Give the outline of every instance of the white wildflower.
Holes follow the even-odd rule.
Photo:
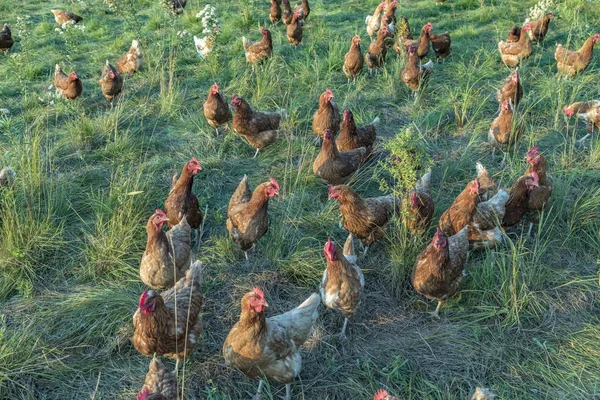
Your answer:
[[[532,21],[537,20],[551,11],[556,7],[555,0],[539,0],[536,5],[529,10],[529,19]]]

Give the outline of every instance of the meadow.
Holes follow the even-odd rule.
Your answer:
[[[381,164],[392,150],[408,143],[421,149],[433,171],[432,186],[437,218],[475,175],[475,162],[480,161],[506,189],[526,170],[525,151],[537,144],[545,155],[554,190],[548,206],[528,239],[528,220],[507,231],[504,247],[470,253],[460,290],[442,310],[440,322],[425,314],[436,306],[412,290],[410,276],[415,258],[429,241],[434,229],[413,239],[398,222],[389,226],[388,235],[357,260],[367,279],[362,309],[350,324],[346,342],[337,338],[344,317],[323,307],[313,335],[303,350],[303,371],[292,387],[295,399],[370,399],[379,387],[404,399],[463,399],[478,386],[490,387],[501,399],[600,399],[600,307],[598,266],[600,258],[600,144],[597,133],[581,144],[575,142],[586,134],[583,123],[564,117],[562,105],[600,98],[600,55],[595,55],[587,71],[571,79],[558,74],[553,54],[557,42],[574,49],[599,28],[600,8],[596,0],[557,0],[548,36],[519,67],[526,95],[517,112],[527,130],[501,166],[502,154],[487,145],[487,133],[498,108],[495,93],[511,70],[502,63],[496,46],[513,24],[522,24],[535,0],[451,0],[436,6],[434,0],[403,0],[396,14],[408,16],[414,36],[430,20],[436,32],[451,32],[453,56],[435,65],[428,88],[416,99],[399,78],[404,62],[391,50],[384,69],[376,76],[363,75],[349,85],[341,69],[352,35],[361,34],[363,52],[369,44],[364,21],[379,1],[313,0],[302,43],[296,50],[286,41],[284,25],[270,26],[268,0],[212,1],[222,25],[214,50],[205,60],[198,56],[191,38],[203,30],[196,15],[209,1],[190,0],[183,15],[173,18],[157,0],[115,0],[116,11],[101,0],[3,0],[0,4],[1,23],[9,23],[16,43],[9,54],[0,58],[0,152],[0,168],[11,165],[18,174],[13,188],[0,190],[0,399],[133,399],[142,386],[150,358],[138,354],[130,342],[133,315],[144,287],[139,278],[139,262],[146,243],[145,223],[156,208],[162,208],[173,176],[194,155],[203,165],[193,187],[207,218],[193,257],[204,261],[204,335],[185,365],[181,383],[187,399],[242,399],[258,384],[225,365],[220,351],[225,337],[238,318],[240,297],[255,285],[263,287],[270,305],[267,316],[287,311],[317,290],[325,264],[323,246],[329,236],[342,244],[347,234],[338,224],[338,206],[327,198],[327,186],[312,174],[312,163],[319,150],[313,143],[311,124],[320,93],[331,87],[340,109],[351,108],[359,125],[379,116],[377,157],[362,167],[351,184],[363,197],[404,190]],[[203,116],[202,105],[213,82],[218,82],[227,100],[237,93],[258,110],[287,109],[281,138],[253,159],[254,149],[230,129],[217,136]],[[229,238],[225,226],[228,200],[245,173],[253,187],[273,176],[281,184],[281,194],[269,204],[270,228],[247,262]],[[123,93],[111,108],[97,86],[106,59],[112,62],[127,51],[133,38],[141,42],[146,64],[144,70],[126,79]],[[262,25],[273,33],[274,57],[254,70],[244,59],[241,36],[258,41]],[[83,95],[74,102],[56,98],[51,86],[56,62],[67,72],[75,69],[84,83]],[[51,13],[52,8],[68,9],[84,17],[83,29],[69,28],[61,35]],[[285,392],[282,384],[267,386],[266,399],[278,398]]]

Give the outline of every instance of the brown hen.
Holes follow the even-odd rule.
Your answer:
[[[8,24],[3,24],[3,28],[0,32],[0,51],[3,51],[6,55],[10,49],[14,45],[14,41],[12,37],[11,31]]]
[[[425,64],[421,64],[418,58],[413,45],[409,46],[409,56],[406,65],[401,74],[401,78],[407,87],[416,93],[418,91],[425,86],[433,69],[433,63],[431,60]]]
[[[531,43],[526,33],[532,28],[528,23],[521,29],[519,42],[511,42],[499,41],[498,47],[502,60],[508,67],[513,68],[517,66],[521,60],[530,56],[532,51]]]
[[[412,278],[412,284],[416,291],[429,299],[434,299],[438,301],[436,309],[432,314],[434,318],[439,319],[439,311],[444,302],[456,292],[461,281],[469,247],[468,236],[468,227],[465,227],[452,236],[448,236],[438,228],[431,243],[419,255],[415,263]]]
[[[133,40],[130,48],[128,52],[117,60],[116,66],[117,70],[120,74],[131,74],[139,72],[144,64],[144,60],[138,40]]]
[[[203,106],[204,115],[209,125],[215,129],[217,136],[219,133],[218,127],[229,122],[232,118],[232,114],[230,109],[222,94],[219,90],[219,85],[215,82],[209,90],[207,99]]]
[[[355,79],[362,71],[364,63],[362,52],[360,46],[360,35],[355,35],[352,39],[349,51],[345,54],[344,59],[344,63],[342,68],[344,73],[348,79],[348,84],[350,81],[350,79]]]
[[[81,81],[78,77],[77,73],[73,70],[68,76],[63,72],[59,64],[56,64],[55,69],[54,84],[57,90],[60,94],[63,97],[70,100],[74,99],[80,96],[83,90]]]
[[[167,369],[158,359],[153,358],[150,363],[148,372],[146,376],[144,385],[137,397],[137,400],[178,400],[178,391],[177,380],[175,374]]]
[[[202,285],[202,264],[199,260],[192,264],[185,277],[178,281],[174,287],[159,294],[153,290],[147,290],[141,295],[138,309],[133,317],[134,334],[131,340],[137,351],[144,355],[150,356],[154,354],[167,356],[178,360],[189,355],[194,348],[202,331],[201,310],[203,304]]]
[[[62,25],[68,23],[77,23],[83,20],[84,19],[80,16],[73,13],[61,10],[51,10],[54,16],[56,22],[60,25]]]
[[[457,233],[470,223],[476,211],[476,208],[480,200],[479,194],[480,188],[480,184],[478,179],[475,179],[467,184],[465,188],[457,197],[451,205],[440,217],[438,226],[446,235],[451,236]]]
[[[336,139],[336,145],[339,151],[344,152],[362,147],[366,148],[368,154],[370,154],[376,139],[376,127],[380,121],[379,117],[376,117],[371,123],[361,127],[357,127],[352,114],[351,110],[344,110],[343,115],[343,121],[341,126],[340,133]]]
[[[102,92],[106,99],[111,102],[112,106],[115,97],[121,92],[123,85],[123,81],[122,77],[111,64],[107,60],[100,79],[99,83]]]
[[[268,216],[268,205],[269,199],[278,194],[280,189],[277,181],[272,178],[267,182],[258,185],[253,192],[249,188],[246,174],[231,197],[228,207],[226,226],[231,238],[240,248],[244,253],[247,261],[248,257],[247,251],[255,246],[259,239],[267,232],[269,223]]]
[[[319,294],[314,293],[300,305],[294,309],[283,314],[267,318],[264,311],[268,305],[263,292],[260,288],[255,287],[252,291],[246,294],[241,301],[241,312],[239,320],[230,331],[223,346],[223,355],[227,365],[235,366],[251,379],[261,378],[256,397],[261,398],[263,383],[263,378],[286,384],[286,399],[291,400],[291,383],[300,373],[302,360],[300,348],[312,333],[313,326],[318,316],[318,308],[321,301]]]
[[[326,89],[319,97],[319,106],[316,112],[314,113],[312,126],[313,132],[321,138],[324,138],[324,130],[329,129],[335,137],[339,132],[340,126],[340,117],[339,110],[334,100],[334,95],[330,89]]]
[[[324,254],[326,259],[327,265],[323,275],[320,287],[321,298],[324,305],[329,308],[342,312],[345,318],[342,330],[339,335],[342,340],[346,338],[345,333],[349,319],[355,315],[359,307],[364,286],[364,277],[360,268],[355,262],[356,257],[354,253],[352,232],[350,233],[346,241],[343,255],[341,249],[329,238],[324,248]]]
[[[184,216],[192,229],[199,229],[203,220],[203,215],[200,209],[199,201],[192,190],[194,177],[198,172],[202,170],[202,166],[194,156],[191,160],[184,164],[182,171],[178,179],[174,175],[172,179],[172,187],[165,202],[165,211],[169,219],[167,224],[170,228],[176,225],[181,221]]]
[[[231,103],[235,110],[232,126],[235,132],[243,136],[256,151],[254,157],[258,155],[260,150],[274,143],[278,136],[279,129],[282,116],[286,115],[285,109],[274,112],[261,112],[253,111],[245,100],[237,95],[233,95]]]
[[[530,40],[534,43],[542,41],[545,37],[548,31],[550,21],[555,15],[551,12],[534,21],[525,21],[531,25],[531,29],[528,33]]]
[[[600,34],[596,33],[587,39],[580,49],[576,51],[569,51],[560,44],[558,44],[554,55],[557,65],[558,70],[566,75],[573,76],[585,70],[590,63],[593,53],[594,46],[600,39]]]
[[[521,100],[523,96],[523,87],[521,83],[520,78],[517,67],[505,80],[504,84],[498,91],[496,97],[500,107],[504,104],[506,100],[511,100],[514,107],[517,107]]]
[[[302,29],[303,21],[300,9],[299,11],[294,12],[291,23],[287,25],[286,30],[286,35],[288,42],[292,44],[295,48],[299,45],[302,40],[303,36],[303,27]]]
[[[184,215],[180,223],[174,226],[166,233],[162,230],[162,226],[168,219],[167,215],[161,210],[157,209],[154,215],[150,217],[146,226],[147,236],[146,249],[142,257],[140,265],[140,278],[146,285],[156,289],[167,289],[171,287],[184,276],[191,263],[191,230]]]
[[[362,147],[348,151],[340,152],[337,148],[332,132],[326,128],[324,138],[321,149],[313,164],[313,173],[329,184],[338,184],[347,182],[356,171],[362,163],[366,156],[366,149]]]
[[[435,208],[430,188],[431,174],[431,169],[429,169],[416,184],[416,188],[411,190],[404,198],[402,204],[402,210],[403,222],[407,230],[414,235],[419,235],[423,234],[430,224],[434,214]]]
[[[254,42],[246,38],[247,37],[242,37],[243,45],[244,50],[247,61],[253,64],[261,62],[265,60],[271,56],[273,48],[271,35],[270,31],[263,27],[261,30],[262,40]]]
[[[366,254],[370,245],[385,235],[385,229],[394,214],[399,211],[400,202],[392,195],[382,196],[363,199],[347,185],[330,186],[328,192],[328,198],[338,200],[344,228],[360,239],[364,249],[364,254]]]

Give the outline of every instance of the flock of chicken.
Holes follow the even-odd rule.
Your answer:
[[[256,397],[260,399],[264,378],[286,384],[286,398],[291,398],[291,382],[298,376],[301,366],[300,348],[310,335],[321,303],[342,313],[345,318],[339,337],[344,338],[349,320],[358,311],[365,281],[354,250],[354,237],[360,240],[366,254],[370,245],[384,236],[386,226],[394,215],[399,215],[407,230],[416,236],[425,233],[430,225],[435,209],[430,189],[431,170],[427,171],[403,199],[387,196],[363,198],[346,183],[374,150],[378,117],[369,125],[357,128],[351,110],[344,110],[341,118],[331,90],[327,89],[320,95],[318,108],[313,117],[313,130],[322,147],[313,165],[314,174],[329,184],[328,197],[338,202],[343,224],[349,235],[342,249],[329,238],[323,248],[327,265],[318,293],[314,293],[298,307],[284,314],[266,318],[267,297],[258,286],[241,298],[241,318],[232,328],[223,345],[223,355],[227,363],[238,368],[249,377],[261,379]],[[202,229],[203,217],[198,200],[192,191],[194,176],[203,169],[197,159],[193,157],[173,180],[163,211],[159,209],[148,219],[146,249],[140,262],[140,279],[151,288],[141,295],[138,309],[133,318],[134,332],[132,343],[140,353],[150,356],[162,355],[180,360],[193,350],[202,332],[202,262],[192,260],[192,229]],[[481,163],[476,164],[477,174],[442,215],[432,240],[416,259],[412,280],[415,291],[439,302],[432,316],[437,318],[441,305],[455,293],[463,275],[468,251],[498,246],[503,240],[502,229],[517,225],[529,210],[533,216],[528,236],[538,213],[545,207],[552,192],[552,185],[546,174],[546,161],[537,146],[525,154],[529,167],[508,192],[498,187]],[[407,61],[400,79],[412,90],[421,91],[433,67],[433,62],[421,63],[432,47],[437,59],[451,55],[450,34],[433,35],[431,22],[425,24],[418,39],[413,39],[405,16],[396,29],[397,0],[385,0],[366,21],[368,36],[377,36],[362,56],[359,34],[352,38],[349,52],[345,55],[343,71],[349,80],[357,78],[366,63],[370,71],[382,68],[389,45]],[[203,113],[218,135],[220,127],[232,121],[233,130],[244,137],[257,152],[276,141],[285,109],[269,113],[254,111],[244,98],[232,96],[233,115],[216,82],[209,90]],[[231,239],[247,254],[268,230],[268,200],[280,192],[279,182],[272,178],[252,190],[245,175],[229,202],[226,225]],[[524,95],[517,68],[508,77],[497,94],[500,111],[489,132],[489,141],[503,148],[515,143],[522,129],[513,122],[513,111]],[[544,40],[552,17],[551,13],[538,20],[510,30],[508,39],[499,43],[498,48],[506,65],[513,67],[532,53],[531,42]],[[134,73],[144,66],[139,41],[134,40],[129,51],[116,62],[116,69],[107,61],[99,83],[104,96],[112,102],[123,88],[123,74]],[[176,377],[154,356],[138,399],[176,399],[178,394]],[[288,0],[271,0],[270,19],[273,24],[281,20],[287,25],[287,38],[294,47],[301,43],[303,26],[311,10],[306,0],[293,11]],[[575,53],[558,45],[555,55],[560,71],[572,76],[582,71],[590,64],[594,44],[600,39],[596,33]],[[273,50],[270,31],[262,27],[262,40],[255,42],[242,38],[247,61],[255,65],[270,57]],[[83,86],[75,71],[67,75],[56,65],[54,84],[63,97],[72,100],[81,95]],[[600,128],[600,101],[588,101],[563,107],[567,116],[577,115],[588,121],[589,129]],[[52,10],[57,24],[76,23],[83,19],[70,12]],[[0,33],[0,49],[7,52],[14,42],[7,24]],[[14,170],[6,169],[1,172],[1,182],[5,187],[14,180]],[[486,389],[478,389],[471,399],[491,399],[494,395]],[[186,0],[171,0],[173,13],[180,13],[186,5]],[[374,400],[397,399],[382,390],[375,394]]]

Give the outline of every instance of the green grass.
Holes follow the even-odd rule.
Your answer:
[[[340,344],[335,335],[343,322],[340,314],[323,309],[314,335],[303,352],[303,372],[292,388],[296,399],[369,399],[380,386],[405,399],[464,399],[477,385],[490,387],[503,399],[587,399],[600,397],[598,266],[600,255],[600,143],[597,135],[583,145],[574,144],[585,132],[582,124],[564,117],[560,108],[570,102],[600,98],[600,60],[597,54],[586,72],[570,80],[557,74],[553,53],[557,42],[576,48],[597,28],[600,12],[594,1],[560,0],[547,38],[520,67],[526,95],[518,113],[527,127],[521,140],[508,154],[506,168],[500,169],[501,155],[486,145],[487,131],[497,111],[495,92],[510,71],[501,62],[496,46],[513,24],[522,22],[535,1],[493,0],[452,0],[438,7],[433,0],[402,2],[397,13],[408,17],[414,34],[429,20],[437,32],[451,32],[454,56],[435,67],[428,89],[416,100],[398,78],[404,64],[391,50],[385,68],[377,77],[362,75],[350,86],[340,69],[352,35],[361,33],[363,51],[369,46],[363,18],[373,10],[378,1],[313,0],[301,47],[295,50],[288,44],[281,24],[273,28],[274,57],[255,71],[245,62],[240,36],[259,39],[259,27],[268,22],[268,1],[213,2],[224,25],[213,54],[204,61],[197,56],[191,37],[202,29],[195,16],[207,2],[190,0],[184,15],[174,19],[154,0],[119,0],[120,12],[109,12],[102,0],[44,2],[5,0],[0,3],[1,23],[10,23],[16,42],[8,56],[0,55],[0,106],[11,112],[0,116],[0,166],[12,165],[18,173],[14,188],[0,191],[0,399],[132,399],[141,387],[150,359],[137,353],[128,340],[132,333],[131,319],[143,286],[138,277],[139,260],[145,246],[145,223],[155,208],[163,207],[172,175],[194,155],[204,167],[193,188],[207,212],[203,241],[195,253],[206,264],[204,321],[206,329],[201,343],[187,360],[183,385],[187,398],[238,399],[257,384],[224,365],[220,351],[225,336],[238,317],[240,297],[252,286],[261,285],[269,298],[271,315],[291,309],[317,288],[324,262],[321,249],[329,235],[342,244],[347,233],[338,227],[338,207],[327,199],[326,187],[312,175],[312,162],[318,151],[312,144],[311,120],[320,92],[331,87],[341,108],[349,107],[360,124],[381,116],[379,151],[385,152],[384,143],[408,128],[418,135],[422,149],[433,163],[433,193],[438,217],[475,174],[475,161],[481,161],[505,188],[527,169],[522,155],[531,145],[539,144],[547,159],[555,192],[531,239],[526,239],[527,221],[508,232],[506,247],[470,254],[460,292],[442,310],[442,321],[431,321],[423,312],[434,307],[411,289],[409,282],[414,259],[430,237],[411,238],[399,223],[390,225],[388,236],[372,247],[368,257],[358,257],[367,281],[363,307],[349,328],[349,341]],[[217,80],[229,100],[234,93],[245,97],[257,109],[285,108],[289,113],[281,138],[254,159],[248,143],[230,131],[217,137],[203,118],[202,107],[209,86]],[[247,262],[229,239],[224,225],[228,199],[245,173],[253,187],[273,175],[283,191],[270,205],[271,228]],[[111,110],[96,84],[106,58],[113,62],[128,49],[131,39],[141,40],[147,68],[126,80],[123,94]],[[55,63],[76,69],[84,84],[84,95],[73,103],[52,97],[51,86]],[[376,161],[362,168],[353,186],[365,196],[380,194],[380,179],[395,184]],[[56,32],[50,8],[66,8],[84,16],[85,31]],[[267,398],[276,398],[284,392],[281,385],[271,384]]]

